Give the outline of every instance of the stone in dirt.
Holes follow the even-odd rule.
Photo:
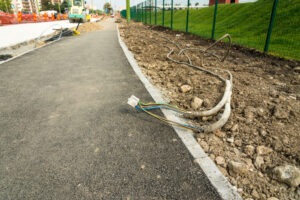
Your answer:
[[[238,124],[235,124],[231,129],[232,132],[236,132],[238,130],[239,126]]]
[[[273,150],[270,148],[263,146],[258,146],[256,149],[256,153],[259,155],[266,155],[272,152]]]
[[[251,191],[253,192],[251,194],[255,199],[259,199],[260,197],[257,191],[255,189]]]
[[[226,133],[221,131],[222,130],[218,129],[212,132],[214,133],[214,134],[219,137],[225,137]]]
[[[211,106],[211,103],[209,99],[204,99],[203,101],[203,105],[207,108]]]
[[[254,167],[251,159],[247,158],[245,158],[244,161],[247,165],[250,171],[253,171]],[[246,179],[245,178],[245,180],[246,180]]]
[[[221,166],[225,166],[225,161],[224,157],[220,156],[217,156],[215,160],[217,164]]]
[[[294,72],[296,72],[300,73],[300,67],[296,67],[292,70],[294,70]]]
[[[186,93],[192,90],[192,87],[189,85],[183,85],[180,87],[180,91],[183,93]]]
[[[289,112],[288,110],[283,108],[279,106],[275,106],[273,113],[273,117],[274,116],[278,119],[287,119],[289,116]]]
[[[279,200],[279,199],[275,197],[271,197],[266,200]]]
[[[274,168],[273,172],[274,174],[274,178],[281,182],[285,183],[291,187],[298,187],[300,184],[300,171],[297,167],[289,165],[284,165],[286,166],[279,166],[275,168]]]
[[[245,164],[233,161],[230,161],[228,164],[229,171],[230,175],[234,176],[235,177],[239,175],[241,176],[245,176],[248,175],[249,171],[247,165],[245,165]]]
[[[254,150],[255,148],[251,145],[246,145],[248,146],[245,146],[244,151],[247,155],[251,155],[250,156],[254,154]]]
[[[201,147],[202,147],[205,152],[207,152],[209,149],[209,145],[204,141],[200,141],[202,142],[199,142]]]
[[[255,109],[255,108],[251,106],[247,106],[244,110],[244,116],[247,120],[252,121],[254,119],[256,110]]]
[[[266,136],[267,134],[267,133],[264,129],[260,129],[260,133],[262,136]]]
[[[234,142],[234,138],[227,138],[227,142],[232,143]]]
[[[203,101],[203,100],[197,97],[194,97],[191,103],[191,107],[195,110],[199,109],[202,105]]]
[[[264,164],[264,160],[262,156],[257,156],[255,159],[254,164],[257,169],[262,168],[260,167]]]

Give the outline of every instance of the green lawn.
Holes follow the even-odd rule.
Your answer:
[[[254,3],[234,4],[225,5],[219,4],[218,8],[215,38],[222,36],[223,34],[228,33],[232,36],[234,43],[253,48],[263,51],[271,13],[273,2],[273,0],[260,0]],[[277,11],[269,48],[269,54],[278,55],[283,57],[296,59],[300,60],[300,0],[279,0]],[[191,9],[189,19],[189,32],[209,39],[211,36],[214,7],[212,7],[197,9]],[[175,10],[173,17],[173,29],[176,30],[185,31],[186,25],[186,10]],[[171,11],[165,11],[165,26],[170,28],[171,16]],[[162,26],[162,12],[157,12],[157,24]],[[155,20],[155,15],[153,11],[151,14],[151,23],[154,24]],[[148,23],[150,23],[150,14],[148,11]]]

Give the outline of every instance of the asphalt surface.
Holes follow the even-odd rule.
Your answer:
[[[137,111],[127,105],[127,98],[133,93],[145,102],[152,101],[150,96],[128,63],[118,43],[115,25],[111,19],[103,23],[104,29],[99,31],[83,34],[79,36],[67,38],[0,65],[0,199],[6,200],[29,199],[60,199],[64,200],[73,199],[197,199],[213,200],[220,198],[198,165],[194,163],[193,159],[172,128],[143,113]]]

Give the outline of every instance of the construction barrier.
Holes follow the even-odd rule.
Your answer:
[[[5,13],[0,11],[0,26],[3,25],[7,25],[25,23],[31,23],[46,22],[62,20],[67,20],[68,18],[68,14],[62,14],[58,13],[56,17],[52,12],[51,15],[49,15],[45,12],[43,15],[35,13],[31,14],[26,14],[19,12],[17,14],[13,14]],[[92,14],[89,16],[92,18],[99,18],[102,16],[98,15]]]
[[[56,18],[52,13],[49,17],[47,13],[44,13],[44,15],[41,15],[36,13],[30,14],[26,14],[19,12],[17,14],[13,14],[5,13],[0,11],[0,26],[3,25],[7,25],[25,23],[31,23],[44,22],[60,20],[66,20],[68,19],[68,15],[66,14],[60,15],[62,14],[57,14]]]

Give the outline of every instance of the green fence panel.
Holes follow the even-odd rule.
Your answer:
[[[198,35],[205,38],[210,38],[217,39],[228,32],[231,35],[233,43],[247,47],[256,49],[262,52],[267,51],[271,54],[300,60],[300,19],[299,15],[300,11],[300,0],[258,0],[254,2],[242,3],[235,3],[225,4],[219,2],[217,6],[213,4],[209,6],[210,0],[149,0],[139,4],[131,13],[135,20],[150,24],[155,24],[168,27],[174,30],[184,31]],[[126,10],[121,10],[121,16],[126,18]],[[278,4],[276,13],[272,11],[275,5],[274,2]],[[272,20],[269,19],[273,16]]]
[[[300,19],[299,15],[300,11],[300,0],[278,0],[278,3],[275,17],[269,44],[268,53],[274,55],[294,59],[300,60]],[[270,10],[268,18],[270,19],[271,12]],[[272,9],[271,7],[268,9]],[[266,33],[265,36],[266,38]]]

